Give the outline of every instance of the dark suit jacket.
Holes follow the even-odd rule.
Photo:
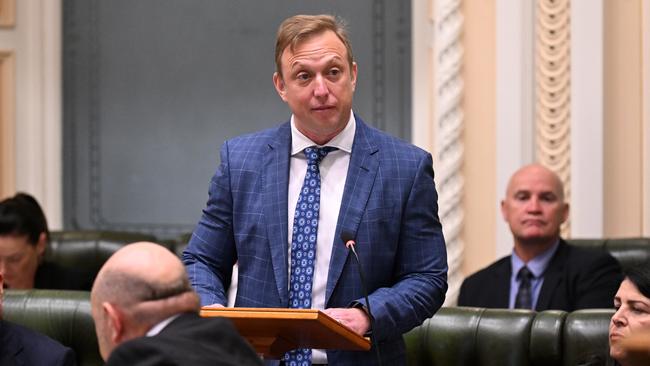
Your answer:
[[[405,347],[402,334],[431,317],[443,303],[446,290],[446,249],[437,211],[437,194],[433,181],[432,159],[430,154],[414,146],[368,126],[356,116],[356,127],[351,156],[335,233],[326,288],[325,307],[350,307],[354,302],[365,303],[357,266],[340,238],[340,233],[345,230],[355,235],[357,250],[364,270],[374,319],[373,337],[382,342],[381,351],[384,364],[405,364]],[[235,307],[288,307],[288,185],[290,161],[291,129],[288,122],[275,128],[235,138],[224,143],[221,152],[221,164],[211,181],[208,201],[183,257],[192,284],[199,294],[203,305],[215,303],[227,304],[226,294],[235,260],[239,263],[238,287]],[[376,364],[375,352],[327,351],[330,365]]]
[[[76,366],[76,362],[74,353],[71,348],[66,347],[44,335],[22,326],[5,321],[0,320],[0,365],[5,366]]]
[[[184,366],[188,365],[199,366],[252,365],[262,365],[262,361],[248,343],[239,335],[230,321],[224,318],[201,318],[198,314],[186,313],[181,315],[168,324],[159,334],[151,337],[140,337],[123,343],[114,349],[107,361],[106,366],[163,366]]]
[[[560,240],[559,246],[544,274],[544,281],[542,285],[536,307],[537,311],[547,310],[551,309],[569,311],[588,308],[613,308],[613,299],[622,279],[621,269],[617,261],[608,253],[602,249],[585,248],[569,245],[564,240]],[[468,306],[492,308],[508,308],[511,272],[511,257],[507,256],[465,279],[461,287],[458,302],[458,306]]]

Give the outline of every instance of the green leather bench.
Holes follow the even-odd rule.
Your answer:
[[[437,314],[405,335],[409,365],[478,366],[576,365],[594,354],[606,355],[609,321],[614,311],[609,309],[581,310],[569,313],[561,311],[546,311],[537,313],[532,311],[453,307],[439,309]],[[80,291],[36,290],[6,290],[4,298],[4,319],[41,332],[75,350],[79,366],[102,365],[92,319],[88,292]]]
[[[602,248],[608,251],[615,258],[616,258],[624,269],[637,264],[646,263],[650,260],[650,238],[615,238],[599,239],[584,238],[580,239],[571,239],[567,240],[568,243],[576,245]]]
[[[581,310],[569,313],[561,311],[544,311],[538,313],[526,310],[490,309],[462,307],[446,307],[439,310],[437,314],[405,335],[409,365],[474,366],[519,366],[576,365],[595,354],[607,355],[609,321],[615,310],[610,309]]]
[[[94,324],[91,314],[89,292],[81,291],[41,290],[6,290],[4,294],[3,311],[3,319],[19,324],[44,334],[71,348],[75,351],[77,359],[77,366],[95,366],[104,364],[99,353]]]
[[[44,261],[55,263],[62,267],[70,269],[89,279],[87,283],[91,284],[102,265],[116,251],[125,245],[133,242],[142,241],[156,242],[156,237],[146,234],[137,233],[94,230],[84,230],[80,231],[53,231],[50,235],[50,240],[44,256]],[[65,280],[61,277],[60,281]]]

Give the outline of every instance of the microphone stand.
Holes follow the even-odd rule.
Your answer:
[[[355,259],[358,266],[358,270],[361,282],[362,289],[366,303],[367,311],[370,323],[370,330],[374,329],[374,318],[371,311],[370,301],[369,301],[365,278],[361,263],[359,259],[358,255],[355,249],[355,243],[353,239],[351,234],[347,232],[343,232],[341,235],[341,239],[345,242],[346,247],[353,253]],[[382,366],[382,362],[380,354],[379,345],[375,337],[371,337],[372,342],[374,346],[378,361],[378,365]]]

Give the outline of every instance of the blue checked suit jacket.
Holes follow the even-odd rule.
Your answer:
[[[347,230],[355,235],[357,249],[365,274],[374,319],[373,336],[378,339],[384,366],[405,364],[403,334],[433,315],[443,303],[447,286],[446,249],[439,218],[431,155],[414,146],[366,125],[359,117],[355,116],[357,124],[341,206],[338,218],[326,289],[326,307],[348,307],[356,303],[365,304],[356,262],[339,238],[342,231]],[[210,183],[208,201],[183,257],[191,283],[199,294],[203,305],[217,303],[226,304],[233,263],[239,262],[238,288],[235,307],[288,307],[288,182],[290,161],[291,131],[288,122],[277,127],[226,141],[221,150],[221,163]],[[375,352],[327,351],[329,365],[376,364]]]

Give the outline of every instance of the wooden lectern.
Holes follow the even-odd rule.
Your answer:
[[[204,317],[225,317],[230,318],[241,335],[246,338],[258,353],[269,359],[280,359],[287,351],[298,348],[333,349],[368,351],[371,346],[370,340],[359,335],[321,311],[314,309],[253,308],[202,308],[200,314]]]

